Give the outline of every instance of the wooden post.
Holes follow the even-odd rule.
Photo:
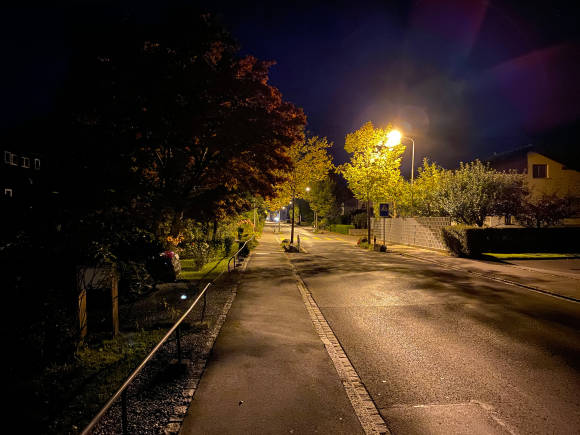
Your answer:
[[[81,342],[86,337],[87,333],[87,314],[86,305],[87,295],[85,289],[81,289],[79,294],[78,301],[78,312],[79,320],[80,336]]]

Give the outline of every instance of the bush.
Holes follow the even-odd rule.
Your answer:
[[[573,197],[560,198],[555,195],[544,195],[540,198],[535,200],[529,200],[525,202],[520,213],[517,214],[517,220],[527,227],[532,227],[539,228],[548,226],[557,225],[563,219],[573,214],[572,207]]]
[[[330,231],[339,233],[347,235],[349,234],[348,230],[351,229],[355,229],[354,225],[340,225],[336,224],[334,225],[330,225],[329,227]]]
[[[234,237],[229,236],[225,236],[223,241],[224,245],[225,254],[228,255],[231,253],[233,244],[235,239],[234,238]]]
[[[578,252],[577,242],[580,238],[580,227],[542,228],[484,228],[465,226],[449,226],[442,229],[442,237],[445,244],[452,253],[459,256],[476,257],[485,252],[522,253],[543,252]]]
[[[352,216],[352,223],[356,229],[366,229],[367,227],[367,217],[366,213],[359,213]]]

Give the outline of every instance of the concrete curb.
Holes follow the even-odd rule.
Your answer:
[[[314,327],[322,342],[335,368],[362,427],[366,434],[391,434],[388,429],[376,406],[333,332],[304,282],[299,275],[296,266],[285,256],[291,267],[299,290]]]

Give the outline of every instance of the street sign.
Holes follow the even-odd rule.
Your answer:
[[[379,213],[380,217],[388,217],[389,215],[389,204],[387,203],[380,203],[379,209]]]

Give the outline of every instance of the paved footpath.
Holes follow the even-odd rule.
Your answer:
[[[292,433],[351,434],[364,433],[331,359],[314,327],[304,303],[291,267],[273,234],[264,232],[258,248],[254,251],[240,285],[237,296],[213,349],[205,371],[182,426],[180,434],[269,434]]]

